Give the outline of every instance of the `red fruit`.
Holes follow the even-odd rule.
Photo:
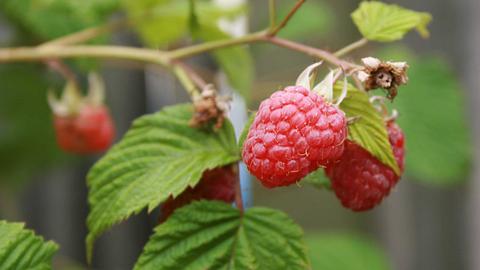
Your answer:
[[[89,105],[85,105],[80,108],[77,114],[68,116],[54,115],[54,125],[58,144],[64,151],[81,154],[94,153],[106,150],[111,144],[114,138],[115,130],[112,120],[107,108],[103,105],[97,106]]]
[[[268,188],[290,185],[298,181],[311,172],[339,158],[344,151],[344,142],[347,136],[346,119],[345,114],[339,109],[325,101],[323,97],[300,86],[290,86],[281,91],[278,91],[262,102],[244,144],[242,156],[250,172],[254,175]]]
[[[233,203],[235,199],[235,185],[236,181],[235,174],[233,171],[232,166],[227,166],[209,170],[204,172],[202,177],[198,184],[193,188],[189,187],[185,191],[175,198],[170,197],[161,207],[161,222],[165,221],[176,209],[186,205],[196,200],[217,200],[229,203]]]
[[[380,203],[390,192],[390,191],[400,178],[391,168],[385,165],[363,148],[357,144],[347,140],[345,146],[345,151],[339,161],[327,167],[326,172],[332,183],[332,187],[343,206],[354,211],[363,211],[371,209]],[[393,122],[388,122],[387,127],[390,142],[396,161],[402,172],[404,168],[404,135],[400,128]]]

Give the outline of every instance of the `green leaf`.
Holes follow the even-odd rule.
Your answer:
[[[196,1],[194,0],[188,0],[189,2],[189,24],[190,32],[194,32],[198,29],[199,25],[199,21],[196,9]]]
[[[0,269],[5,270],[23,269],[40,270],[52,269],[51,264],[52,257],[59,247],[52,241],[45,242],[43,238],[35,235],[33,231],[24,229],[24,223],[9,223],[0,220]]]
[[[228,120],[217,132],[192,128],[188,125],[194,109],[189,105],[178,105],[165,108],[160,112],[137,119],[122,140],[116,145],[99,161],[93,167],[88,174],[89,202],[91,209],[87,221],[89,232],[87,239],[87,254],[90,259],[95,238],[101,233],[110,227],[147,207],[149,212],[171,195],[175,197],[188,187],[194,187],[200,179],[203,171],[235,162],[240,159],[233,128]]]
[[[157,270],[170,269],[252,269],[270,270],[287,269],[310,269],[303,241],[302,229],[283,213],[272,209],[255,207],[247,210],[242,216],[240,211],[225,203],[212,201],[199,201],[179,209],[163,224],[155,228],[154,234],[150,239],[135,266],[135,270],[153,269]]]
[[[357,89],[349,84],[347,96],[340,105],[340,107],[345,113],[348,118],[353,117],[358,118],[354,122],[348,125],[348,133],[349,138],[357,143],[386,165],[392,168],[395,173],[400,174],[400,170],[395,160],[388,136],[385,124],[382,118],[373,105],[369,101],[369,96],[364,92]],[[334,94],[336,98],[341,94],[343,85],[342,83],[336,83],[334,89]]]
[[[225,73],[232,87],[243,96],[248,98],[248,95],[251,89],[253,78],[253,59],[247,47],[235,46],[236,47],[225,48],[216,50],[211,53],[221,68]],[[225,33],[215,26],[206,25],[202,25],[195,35],[199,38],[205,41],[211,41],[231,38],[231,36]]]
[[[240,148],[244,148],[243,147],[244,142],[247,137],[249,130],[251,126],[252,125],[256,115],[256,112],[252,112],[254,113],[251,113],[247,121],[246,122],[244,127],[240,135],[238,144]]]
[[[28,31],[45,40],[58,37],[90,27],[96,26],[105,22],[107,17],[118,7],[119,0],[19,0],[2,0],[0,3],[0,8],[12,19],[16,21]]]
[[[243,14],[245,11],[245,6],[241,5],[233,8],[222,8],[211,1],[195,1],[194,9],[191,8],[190,1],[184,0],[137,0],[133,1],[129,0],[123,0],[122,5],[125,10],[130,21],[132,21],[134,29],[138,32],[143,42],[148,46],[154,48],[162,47],[176,41],[181,38],[188,36],[191,30],[189,26],[192,21],[192,16],[194,16],[196,25],[216,25],[220,18],[229,18]]]
[[[416,29],[419,34],[423,37],[428,37],[429,33],[427,27],[432,18],[429,13],[412,11],[392,4],[387,4],[375,1],[365,1],[360,4],[359,8],[352,13],[351,16],[354,22],[364,37],[374,41],[389,42],[402,39],[405,34],[412,29]]]
[[[392,106],[398,110],[400,115],[397,121],[404,131],[406,138],[406,173],[416,180],[428,183],[442,185],[453,184],[465,181],[472,165],[472,142],[470,130],[467,119],[464,91],[449,64],[440,58],[432,57],[422,57],[417,60],[410,62],[409,77],[409,83],[399,89],[399,93]]]
[[[345,234],[314,234],[312,235],[307,235],[306,240],[313,269],[328,270],[386,270],[390,269],[386,255],[382,252],[380,248],[371,241],[361,236]]]
[[[127,12],[130,21],[132,21],[134,29],[136,29],[144,43],[148,46],[153,48],[163,46],[184,37],[188,33],[189,10],[188,1],[156,0],[157,1],[146,0],[137,0],[133,1],[129,0],[122,1],[123,7]]]
[[[301,181],[312,185],[316,187],[316,188],[323,189],[331,190],[331,182],[326,176],[323,168],[320,168],[304,177]]]

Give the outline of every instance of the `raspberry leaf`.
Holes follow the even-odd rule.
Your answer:
[[[323,168],[321,168],[309,174],[300,181],[308,183],[320,189],[326,189],[331,190],[331,183],[329,179],[327,177]]]
[[[194,109],[189,105],[178,105],[165,108],[160,112],[137,119],[122,140],[116,145],[99,161],[94,165],[87,176],[89,191],[88,198],[91,210],[88,216],[87,223],[89,231],[87,238],[87,252],[89,260],[92,254],[93,244],[96,237],[111,226],[146,208],[151,211],[170,196],[176,197],[189,186],[195,186],[200,179],[203,171],[232,163],[240,159],[233,128],[228,120],[219,131],[213,131],[191,128],[188,123]]]
[[[40,270],[47,269],[51,269],[51,260],[58,247],[53,241],[46,241],[41,237],[35,235],[33,231],[24,229],[24,223],[8,223],[5,221],[0,221],[0,269],[36,269]]]
[[[216,201],[199,201],[179,209],[164,223],[156,228],[135,266],[134,270],[155,269],[253,269],[271,270],[282,269],[310,269],[303,240],[303,231],[286,214],[272,209],[256,207],[248,209],[244,214],[230,205]]]
[[[357,120],[348,125],[348,133],[349,139],[357,143],[386,165],[392,168],[397,175],[400,175],[400,170],[395,160],[391,146],[388,139],[388,135],[384,121],[373,105],[369,101],[369,96],[364,92],[357,89],[349,84],[346,98],[343,101],[340,105],[340,107],[345,113],[347,117],[355,117]],[[335,97],[340,96],[343,90],[343,83],[336,83],[334,89],[334,93]]]
[[[404,35],[412,29],[416,29],[419,34],[423,37],[428,37],[429,33],[427,27],[432,18],[429,13],[412,11],[393,4],[387,4],[375,1],[363,1],[360,5],[351,15],[354,22],[363,36],[369,40],[384,42],[389,42],[402,39]]]
[[[254,120],[256,115],[256,112],[251,113],[251,114],[246,122],[244,127],[240,135],[238,144],[240,148],[243,148],[243,145],[248,134],[250,128],[253,123]]]

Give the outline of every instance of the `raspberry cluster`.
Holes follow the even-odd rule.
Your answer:
[[[194,188],[188,188],[176,198],[171,197],[161,206],[161,222],[165,221],[176,209],[186,205],[196,200],[220,200],[229,203],[233,203],[235,199],[235,175],[232,166],[226,166],[224,167],[216,168],[212,170],[208,170],[204,172],[200,181]]]
[[[290,86],[276,92],[262,102],[249,131],[243,147],[242,156],[250,172],[260,180],[263,185],[269,188],[290,185],[300,180],[311,172],[323,167],[332,183],[332,187],[336,195],[344,206],[355,211],[362,211],[370,209],[379,204],[398,181],[400,176],[355,142],[346,139],[347,135],[347,122],[344,112],[316,93],[301,86]],[[387,123],[389,139],[397,163],[402,173],[404,165],[404,135],[400,128],[392,120]]]
[[[344,153],[339,161],[330,165],[325,170],[332,183],[332,187],[343,206],[354,211],[363,211],[371,209],[377,205],[387,196],[398,181],[400,176],[396,175],[392,169],[385,165],[356,143],[346,140]],[[397,163],[402,173],[404,168],[404,135],[400,128],[394,122],[388,122],[387,127],[389,139]]]
[[[345,115],[340,109],[325,101],[323,97],[300,86],[290,86],[281,91],[278,91],[262,102],[247,136],[242,153],[243,159],[251,173],[259,179],[263,185],[270,188],[289,185],[298,181],[309,173],[338,159],[342,155],[344,148],[344,142],[347,136],[347,123]]]

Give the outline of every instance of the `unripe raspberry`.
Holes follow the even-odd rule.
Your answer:
[[[186,205],[196,200],[217,200],[229,203],[233,203],[235,199],[235,186],[236,178],[231,165],[210,170],[204,172],[200,181],[194,188],[188,188],[181,194],[175,198],[170,197],[161,207],[161,222],[165,221],[176,209]]]
[[[341,158],[338,162],[332,164],[326,168],[326,172],[332,183],[332,188],[344,207],[348,208],[354,211],[363,211],[371,209],[380,203],[389,194],[391,190],[400,178],[391,168],[385,165],[363,148],[354,142],[347,140],[345,144],[345,150]],[[400,128],[394,122],[388,122],[387,127],[389,139],[397,163],[402,173],[404,168],[404,135]]]
[[[84,105],[76,115],[68,116],[54,115],[54,126],[56,133],[57,141],[60,147],[65,151],[79,154],[96,153],[106,150],[111,144],[115,135],[115,130],[114,125],[108,110],[104,105],[96,106],[88,105]]]
[[[251,126],[243,147],[242,157],[250,172],[258,178],[264,186],[271,188],[273,187],[290,185],[300,180],[309,173],[339,158],[344,151],[344,144],[347,134],[347,123],[345,115],[341,110],[325,101],[323,97],[300,86],[291,86],[276,92],[262,102]]]

